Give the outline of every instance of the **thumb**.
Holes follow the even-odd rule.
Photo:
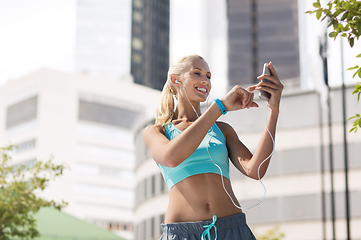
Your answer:
[[[255,102],[252,102],[249,107],[257,107],[258,109],[259,105]]]

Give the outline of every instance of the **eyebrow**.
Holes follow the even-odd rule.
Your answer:
[[[202,71],[204,70],[201,69],[196,67],[192,69],[196,69]],[[211,74],[212,73],[208,71],[207,73]]]

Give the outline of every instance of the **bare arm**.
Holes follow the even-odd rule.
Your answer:
[[[272,82],[261,82],[254,86],[248,88],[249,91],[258,90],[263,90],[271,93],[271,97],[268,103],[269,109],[267,121],[266,125],[263,131],[259,142],[253,155],[249,151],[238,138],[238,137],[234,130],[229,126],[226,131],[227,137],[227,146],[230,158],[233,163],[241,172],[254,179],[262,178],[265,174],[269,164],[270,159],[264,162],[260,168],[258,177],[258,169],[260,165],[271,153],[273,149],[273,143],[270,133],[275,139],[276,128],[279,112],[279,107],[281,95],[283,88],[283,86],[279,80],[276,72],[271,63],[269,65],[272,75],[273,76],[265,75],[261,75],[258,79],[267,79]],[[268,134],[267,127],[270,132]]]
[[[144,141],[152,156],[155,161],[160,164],[169,167],[175,167],[179,165],[182,161],[190,156],[197,148],[201,142],[208,131],[214,123],[222,114],[220,110],[217,105],[213,103],[208,110],[178,136],[170,141],[166,138],[164,134],[160,132],[156,126],[149,126],[143,130],[143,135]]]
[[[254,154],[251,153],[243,143],[239,140],[237,134],[229,125],[226,136],[227,142],[227,147],[229,152],[229,156],[231,160],[235,167],[247,176],[251,178],[256,179],[262,178],[265,174],[269,164],[270,158],[261,165],[258,177],[258,170],[259,166],[271,153],[273,149],[273,142],[267,130],[267,126],[274,138],[276,128],[277,118],[278,114],[272,114],[270,111],[268,118],[267,123],[261,137]]]
[[[150,126],[144,129],[143,136],[145,143],[155,161],[160,164],[169,167],[174,167],[179,165],[195,151],[211,127],[222,114],[222,113],[216,103],[212,103],[205,113],[201,116],[178,136],[170,141],[165,136],[156,126]],[[224,97],[223,103],[228,105],[227,110],[230,111],[259,106],[253,102],[253,94],[237,86]]]

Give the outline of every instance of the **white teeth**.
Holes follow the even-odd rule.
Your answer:
[[[198,88],[196,89],[203,92],[207,92],[208,91],[204,88]]]

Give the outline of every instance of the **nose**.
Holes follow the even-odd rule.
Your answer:
[[[210,79],[206,76],[205,75],[202,79],[202,83],[206,83],[204,84],[210,83]]]

